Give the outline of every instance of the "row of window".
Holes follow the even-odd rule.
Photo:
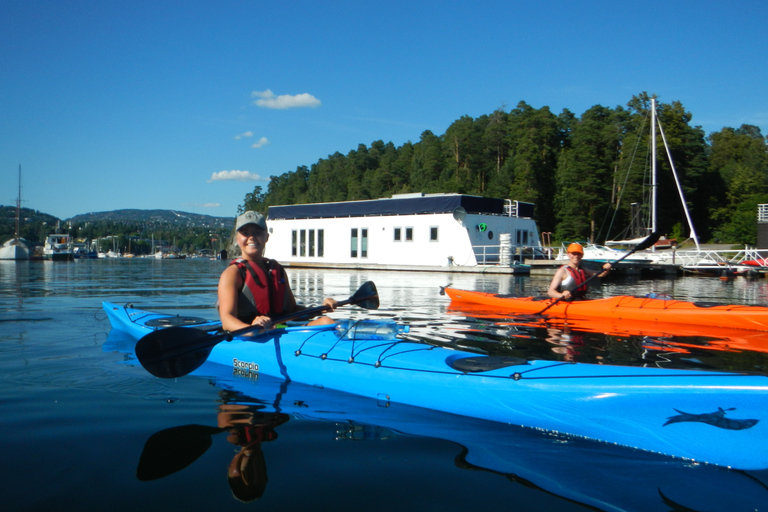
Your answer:
[[[292,230],[292,255],[304,257],[324,257],[324,229],[312,230],[301,229],[303,230]]]
[[[393,230],[393,239],[395,242],[406,241],[413,241],[413,227],[395,227]],[[429,228],[430,232],[430,241],[438,241],[438,227],[434,226]]]
[[[292,230],[292,256],[307,257],[324,257],[324,229],[319,229],[315,230],[311,229]],[[350,254],[352,258],[366,258],[368,250],[368,228],[351,228],[350,237]],[[393,238],[395,242],[404,241],[413,241],[413,227],[395,227],[393,230]],[[430,241],[437,241],[438,237],[438,227],[430,227]]]
[[[292,255],[303,257],[324,257],[324,229],[302,229],[292,231]],[[366,258],[368,250],[368,228],[351,228],[350,237],[350,254],[352,258]],[[414,240],[414,227],[393,227],[393,241],[398,242],[404,241],[408,242]],[[524,230],[516,230],[516,245],[526,246],[535,239],[535,234]],[[431,226],[429,230],[429,241],[438,241],[438,226]],[[492,232],[489,232],[489,238],[493,237]]]

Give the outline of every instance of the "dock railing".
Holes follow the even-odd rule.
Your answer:
[[[694,249],[686,250],[674,249],[654,251],[641,251],[634,254],[624,261],[632,262],[640,260],[652,266],[657,265],[676,266],[683,270],[714,269],[741,270],[751,268],[758,272],[768,272],[768,267],[763,259],[768,258],[768,250],[760,250],[753,248],[747,247],[743,249]],[[619,250],[597,245],[588,244],[585,249],[585,260],[608,261],[615,260],[626,254],[626,250]],[[555,250],[554,260],[568,261],[566,246],[563,245]],[[756,261],[757,264],[748,265],[747,261]]]
[[[510,266],[523,264],[527,259],[546,259],[543,247],[533,246],[518,246],[502,244],[496,245],[474,245],[473,249],[477,263],[477,265],[493,265]]]

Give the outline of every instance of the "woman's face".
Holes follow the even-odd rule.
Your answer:
[[[568,254],[570,263],[574,264],[578,266],[580,263],[582,259],[583,255],[582,253],[574,252],[569,252]]]
[[[249,224],[237,230],[237,242],[244,257],[262,257],[268,237],[268,233],[253,224]]]

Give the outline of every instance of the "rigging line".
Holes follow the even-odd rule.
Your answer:
[[[678,190],[685,214],[686,218],[688,222],[691,234],[690,238],[694,240],[697,250],[700,250],[698,239],[686,203],[681,185],[673,162],[671,153],[664,132],[662,128],[660,118],[658,124],[669,162],[672,169],[674,179]]]
[[[611,221],[607,232],[606,239],[607,239],[612,229],[617,216],[623,195],[627,188],[626,184],[627,184],[630,173],[633,166],[639,149],[642,136],[638,136],[635,141],[635,145],[632,151],[629,163],[627,164],[623,182],[620,188],[619,196],[618,196]],[[645,126],[649,116],[644,117],[640,127],[637,133],[642,134],[645,130]]]

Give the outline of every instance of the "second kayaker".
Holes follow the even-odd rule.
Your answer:
[[[568,264],[564,265],[557,270],[550,284],[548,291],[548,296],[554,299],[568,300],[585,298],[588,287],[585,283],[588,279],[595,275],[596,272],[583,268],[581,264],[584,253],[583,248],[579,243],[571,243],[567,249],[569,259]],[[612,267],[610,262],[607,262],[603,265],[601,273],[596,273],[598,278],[604,277]]]

